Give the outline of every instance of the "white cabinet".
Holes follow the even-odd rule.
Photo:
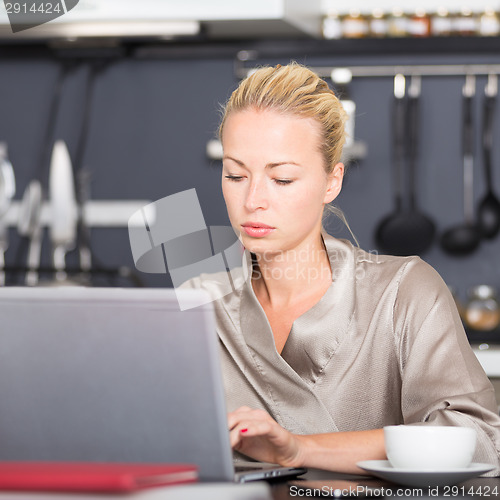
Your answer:
[[[10,29],[8,16],[3,3],[0,8],[0,35],[4,38],[29,37],[33,38],[103,36],[144,36],[169,37],[179,35],[195,35],[202,29],[209,35],[221,37],[288,36],[305,35],[321,38],[322,0],[235,0],[109,0],[79,0],[78,4],[66,13],[44,24],[13,34]]]

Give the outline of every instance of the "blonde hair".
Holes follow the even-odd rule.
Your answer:
[[[325,172],[329,175],[340,161],[344,144],[346,139],[345,126],[347,115],[341,103],[333,91],[324,80],[308,68],[292,61],[289,65],[272,67],[267,66],[259,68],[241,82],[222,109],[222,118],[219,128],[219,138],[222,140],[224,126],[229,115],[234,112],[241,111],[251,108],[260,109],[271,109],[278,112],[316,120],[320,127],[321,134],[320,149],[324,159]],[[339,208],[332,205],[325,205],[324,217],[330,212],[339,217],[346,226],[357,244],[356,238],[352,232],[343,213]]]
[[[309,69],[297,63],[293,62],[285,66],[278,65],[274,67],[261,67],[241,82],[237,89],[233,92],[223,109],[223,116],[219,129],[219,137],[222,138],[222,133],[226,120],[230,113],[250,108],[265,109],[270,109],[283,113],[289,113],[302,117],[313,118],[318,122],[322,134],[321,149],[325,162],[325,172],[331,173],[334,167],[340,160],[345,140],[345,124],[347,116],[340,102],[333,91],[329,88],[327,83]]]

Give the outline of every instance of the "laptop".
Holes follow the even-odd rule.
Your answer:
[[[201,290],[94,288],[74,287],[34,288],[4,287],[0,289],[0,455],[1,461],[55,461],[162,463],[197,464],[201,481],[245,481],[303,474],[305,469],[247,464],[245,473],[235,471],[227,426],[226,411],[213,307]],[[179,310],[179,298],[185,310]]]

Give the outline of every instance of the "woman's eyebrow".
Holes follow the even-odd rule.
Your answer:
[[[300,167],[301,165],[293,161],[283,161],[279,162],[275,162],[267,164],[266,167],[267,168],[271,169],[282,165],[291,165],[298,166]],[[245,163],[232,157],[227,155],[223,155],[223,160],[229,160],[233,161],[243,168],[246,168]]]
[[[232,157],[227,155],[224,155],[222,159],[223,160],[229,160],[233,161],[239,165],[243,167],[245,167],[245,163]]]
[[[300,167],[301,165],[295,162],[291,161],[283,161],[281,162],[277,162],[266,165],[266,169],[267,168],[271,169],[282,165],[291,165],[298,166]]]

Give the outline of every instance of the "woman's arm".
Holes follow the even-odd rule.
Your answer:
[[[500,420],[493,387],[472,350],[465,332],[453,298],[445,283],[435,270],[422,261],[413,260],[407,267],[401,279],[394,308],[394,331],[397,338],[401,379],[401,407],[404,424],[424,423],[428,425],[441,425],[471,427],[477,431],[477,444],[473,462],[496,464],[496,469],[486,474],[499,476],[500,472]]]
[[[289,432],[283,428],[266,412],[262,410],[253,410],[247,407],[242,407],[228,415],[231,445],[236,450],[259,461],[275,463],[285,466],[300,467],[312,467],[346,473],[358,474],[364,472],[355,465],[361,460],[380,459],[386,459],[383,433],[382,429],[310,435],[297,435]]]

